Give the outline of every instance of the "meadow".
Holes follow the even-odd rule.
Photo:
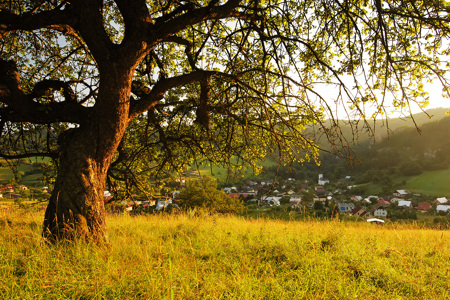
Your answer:
[[[11,207],[0,212],[0,298],[5,299],[450,299],[450,231],[420,228],[416,225],[376,225],[363,222],[323,221],[287,221],[211,215],[196,213],[161,214],[133,216],[125,215],[109,215],[107,219],[110,243],[108,247],[89,244],[79,241],[48,245],[41,239],[40,233],[43,216],[43,210],[26,210]]]
[[[432,171],[425,171],[421,174],[416,176],[409,177],[405,188],[413,192],[440,197],[450,195],[450,188],[449,184],[450,178],[450,167],[449,169]]]

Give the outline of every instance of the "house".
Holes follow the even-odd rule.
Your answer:
[[[400,201],[404,201],[402,200],[404,199],[395,197],[391,199],[390,202],[391,203],[398,203]]]
[[[378,204],[374,205],[370,211],[373,216],[376,217],[387,217],[388,212],[383,208],[383,204],[381,203],[376,203]]]
[[[174,205],[172,199],[170,198],[161,198],[163,199],[159,199],[156,205],[155,210],[157,210],[158,211],[167,207],[170,205]]]
[[[448,199],[445,197],[440,197],[442,198],[437,198],[434,202],[434,204],[438,205],[442,205],[443,204],[448,203]]]
[[[417,205],[416,210],[425,211],[429,211],[431,208],[431,203],[423,202],[419,203],[418,202],[418,207]]]
[[[323,178],[323,174],[319,174],[318,177],[319,177],[318,180],[318,184],[322,186],[330,182],[329,181],[329,180],[324,177]]]
[[[387,217],[388,211],[383,208],[379,208],[374,211],[373,212],[373,216],[376,217]]]
[[[398,207],[401,208],[412,209],[413,207],[411,201],[401,200],[403,201],[399,201],[398,203]]]
[[[302,201],[302,197],[301,195],[293,194],[290,196],[290,200],[289,202],[292,206],[292,204],[296,204],[296,205],[300,203]]]
[[[339,203],[337,204],[339,212],[343,213],[350,212],[355,208],[355,205],[352,203]]]
[[[351,197],[351,200],[357,202],[358,202],[362,201],[363,198],[364,197],[355,195]]]
[[[281,197],[280,197],[262,196],[261,201],[262,203],[266,203],[271,206],[279,206],[281,205],[280,201]]]
[[[316,197],[312,199],[314,200],[312,201],[316,202],[318,201],[322,202],[326,202],[327,198],[322,198]]]
[[[436,211],[439,212],[448,212],[450,209],[450,205],[439,205],[436,207]]]
[[[231,187],[225,187],[224,190],[225,193],[230,194],[231,192]]]
[[[405,190],[395,190],[397,191],[393,193],[393,195],[400,198],[404,198],[408,196],[410,194],[409,191]]]
[[[361,217],[369,215],[368,214],[368,213],[364,207],[363,207],[357,206],[359,207],[356,207],[352,210],[350,214],[353,216],[357,216]]]
[[[389,206],[390,204],[390,202],[386,200],[380,199],[379,198],[378,203],[382,205],[381,206],[385,208]]]

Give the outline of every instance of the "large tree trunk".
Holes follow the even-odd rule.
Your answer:
[[[53,242],[58,240],[80,238],[100,243],[106,242],[105,212],[103,198],[107,172],[118,146],[125,132],[129,118],[129,102],[132,72],[113,72],[122,76],[109,76],[101,82],[97,102],[91,114],[80,127],[70,129],[59,137],[58,143],[60,147],[60,156],[55,185],[45,215],[43,234],[49,241]]]
[[[102,202],[107,168],[104,161],[99,161],[91,156],[94,153],[92,145],[96,143],[86,134],[80,129],[71,129],[62,136],[60,141],[61,151],[60,163],[54,188],[45,214],[44,227],[44,236],[50,240],[55,241],[61,239],[72,239],[76,237],[88,238],[100,242],[104,241],[105,231],[104,206]]]

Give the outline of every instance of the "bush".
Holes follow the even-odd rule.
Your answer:
[[[194,180],[187,182],[186,187],[182,189],[178,196],[180,200],[180,206],[185,209],[190,209],[199,207],[207,209],[212,212],[223,213],[242,213],[246,209],[241,200],[230,198],[223,190],[218,190],[216,181],[210,177],[204,176],[198,180]]]

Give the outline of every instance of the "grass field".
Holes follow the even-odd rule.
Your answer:
[[[431,171],[426,171],[419,175],[418,176],[410,177],[407,181],[405,188],[413,192],[436,196],[450,196],[450,168],[445,170]]]
[[[10,168],[8,167],[4,161],[0,160],[0,162],[2,166],[0,166],[0,184],[5,184],[13,180],[14,180],[14,175]],[[20,183],[29,186],[40,186],[42,185],[41,180],[42,174],[29,174],[31,175],[24,176],[22,175],[22,179]],[[32,170],[33,166],[29,163],[23,163],[18,166],[19,171],[23,174],[28,171]]]
[[[231,182],[236,181],[240,181],[244,178],[251,178],[254,176],[254,172],[252,168],[248,168],[243,170],[242,174],[245,177],[239,177],[235,178],[231,177],[228,178],[228,170],[224,167],[215,165],[209,166],[204,165],[199,167],[200,174],[204,175],[213,176],[221,182],[231,181]],[[258,163],[262,166],[266,168],[276,166],[277,162],[270,158],[268,158]],[[265,177],[272,179],[275,174],[265,174]]]
[[[405,189],[410,191],[414,193],[419,193],[425,195],[440,197],[445,196],[450,196],[450,167],[449,169],[433,171],[425,171],[421,174],[416,176],[405,177],[401,177],[395,178],[394,183],[397,189]],[[381,192],[382,188],[379,184],[370,183],[363,186],[366,188],[368,194],[378,195]],[[402,180],[406,182],[406,184],[401,184]]]
[[[1,210],[0,215],[0,298],[5,299],[449,299],[450,292],[450,232],[419,228],[413,225],[378,226],[374,224],[333,221],[321,222],[317,221],[289,222],[272,220],[188,214],[137,216],[119,215],[107,217],[111,247],[101,247],[75,242],[49,246],[42,241],[40,234],[43,211]]]

